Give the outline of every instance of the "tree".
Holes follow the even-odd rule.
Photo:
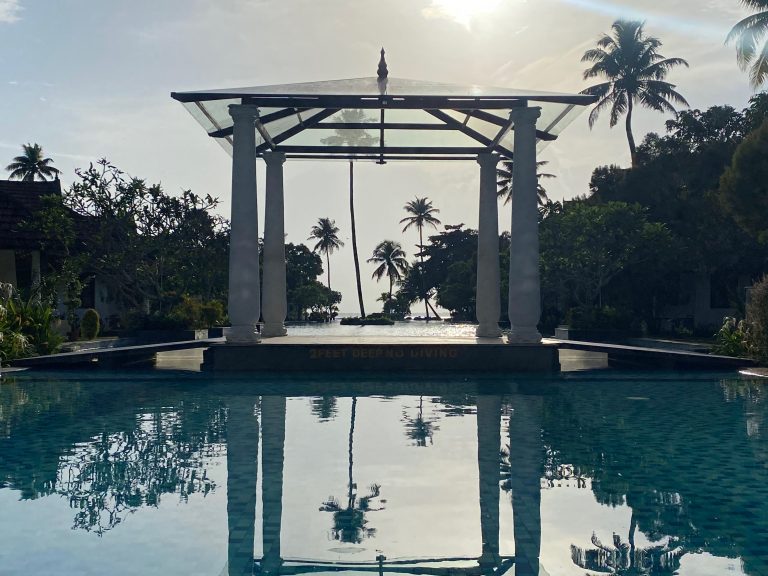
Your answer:
[[[429,225],[436,229],[437,225],[441,223],[439,219],[434,216],[440,210],[433,207],[431,202],[426,197],[422,198],[416,197],[415,200],[407,202],[404,208],[406,212],[411,215],[401,219],[400,224],[406,223],[402,232],[406,232],[410,227],[415,226],[419,233],[419,250],[420,264],[422,268],[424,264],[423,247],[423,229],[425,225]],[[426,318],[429,318],[429,293],[421,286],[422,293],[421,295],[425,303]]]
[[[349,160],[349,199],[353,256],[355,268],[358,297],[361,317],[365,318],[365,314],[357,244],[354,202],[354,162]],[[336,134],[320,140],[322,143],[331,146],[372,146],[378,143],[379,139],[369,134],[363,129],[350,129],[336,130]],[[373,122],[373,119],[365,116],[365,110],[359,109],[345,109],[340,112],[340,122],[347,124],[357,124]]]
[[[308,240],[318,240],[312,251],[321,251],[326,255],[327,278],[327,285],[329,290],[331,290],[331,275],[329,257],[330,253],[334,252],[345,244],[338,238],[339,228],[335,226],[335,221],[328,218],[320,218],[317,225],[313,226]]]
[[[409,268],[405,253],[399,243],[391,240],[384,240],[375,247],[372,257],[366,262],[378,264],[377,268],[373,272],[372,277],[379,281],[385,274],[389,280],[389,299],[391,299],[394,281],[400,281]]]
[[[618,122],[620,116],[626,114],[626,131],[633,167],[637,164],[636,147],[631,125],[633,109],[636,103],[656,111],[676,113],[673,103],[689,106],[685,98],[676,91],[674,85],[664,81],[668,73],[677,66],[689,66],[683,58],[666,58],[657,52],[662,43],[658,38],[645,36],[642,22],[637,21],[617,20],[612,25],[612,36],[606,34],[599,39],[596,47],[586,51],[580,60],[593,63],[583,74],[584,79],[603,78],[608,80],[584,89],[582,93],[597,96],[598,100],[589,117],[589,126],[593,126],[602,111],[610,106],[610,126],[614,127]]]
[[[720,181],[720,197],[727,209],[739,225],[762,244],[768,244],[768,166],[765,161],[768,156],[768,120],[760,128],[748,136],[737,148],[730,167],[725,170]]]
[[[513,170],[513,160],[506,160],[501,163],[501,167],[497,169],[497,197],[504,200],[504,206],[511,202],[513,190],[512,186]],[[548,199],[546,191],[539,180],[544,179],[557,178],[554,174],[537,172],[537,184],[538,202],[539,206],[544,206]],[[538,161],[536,164],[539,169],[549,163],[548,161]]]
[[[43,181],[57,177],[59,170],[50,165],[54,163],[51,158],[45,158],[41,146],[36,143],[22,145],[23,151],[22,155],[14,157],[12,161],[6,168],[10,173],[8,179],[15,179],[27,181],[33,181],[36,179]]]
[[[741,70],[750,69],[750,85],[756,89],[763,84],[768,76],[768,44],[763,44],[762,49],[758,46],[764,38],[768,25],[768,0],[741,0],[742,4],[756,12],[738,22],[731,30],[727,36],[726,43],[734,43],[736,47],[738,64]]]

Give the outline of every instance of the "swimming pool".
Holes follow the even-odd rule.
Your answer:
[[[327,376],[320,378],[226,377],[156,371],[128,373],[23,373],[0,380],[0,574],[223,575],[334,572],[479,576],[483,574],[768,574],[768,399],[764,383],[735,375],[595,372],[564,374],[554,378],[416,379]]]

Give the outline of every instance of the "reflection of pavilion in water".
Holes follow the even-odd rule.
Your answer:
[[[320,572],[359,572],[413,574],[433,576],[538,575],[541,540],[540,494],[543,469],[541,430],[542,397],[519,395],[503,397],[513,408],[509,428],[509,452],[515,556],[501,556],[499,550],[500,519],[499,514],[500,481],[499,461],[502,406],[502,395],[479,395],[477,399],[477,452],[480,496],[481,554],[479,558],[427,558],[403,560],[389,560],[381,553],[374,562],[335,562],[287,559],[281,556],[281,542],[286,400],[283,396],[239,397],[230,402],[227,445],[227,467],[228,563],[221,576],[240,576],[253,574],[290,576]],[[262,558],[254,558],[254,542],[258,506],[256,485],[259,471],[262,477]],[[259,441],[259,418],[261,427],[261,471],[258,465]]]

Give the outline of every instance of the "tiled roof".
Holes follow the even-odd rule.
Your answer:
[[[58,180],[43,182],[18,181],[0,180],[0,249],[34,249],[39,248],[40,235],[30,230],[25,230],[19,226],[22,222],[29,219],[42,205],[42,197],[50,195],[61,195],[61,186]]]

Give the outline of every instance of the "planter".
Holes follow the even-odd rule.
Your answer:
[[[208,329],[202,329],[198,330],[135,330],[131,335],[143,343],[171,342],[207,339],[209,335]]]

